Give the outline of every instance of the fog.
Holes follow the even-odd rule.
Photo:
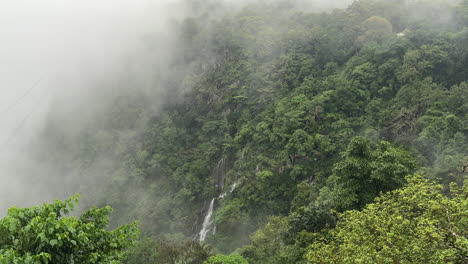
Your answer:
[[[61,116],[67,119],[64,124],[69,125],[76,119],[78,127],[80,122],[89,118],[93,108],[99,107],[107,99],[90,100],[100,94],[97,84],[108,83],[125,70],[136,79],[139,74],[143,86],[151,70],[155,70],[156,65],[149,70],[148,63],[150,55],[143,39],[150,34],[156,34],[164,40],[160,43],[167,43],[168,18],[162,10],[168,8],[172,1],[117,1],[113,0],[91,1],[70,1],[52,0],[36,1],[0,1],[0,112],[1,116],[0,131],[1,156],[0,179],[0,210],[13,205],[25,206],[59,197],[55,197],[59,189],[74,189],[60,184],[50,187],[50,182],[34,179],[40,169],[54,164],[37,164],[29,160],[30,140],[44,128],[45,120],[50,114],[52,103],[59,105],[64,113],[53,113],[54,116]],[[112,85],[102,85],[108,89],[113,89]],[[53,179],[56,175],[47,175]],[[44,156],[48,154],[44,149]]]
[[[167,64],[171,59],[175,47],[183,44],[174,42],[173,22],[195,13],[194,2],[203,4],[209,1],[147,0],[5,0],[0,2],[0,189],[0,216],[5,214],[6,208],[13,206],[27,206],[65,197],[79,191],[70,181],[74,174],[66,175],[53,175],[58,164],[45,164],[35,161],[29,154],[33,151],[47,157],[49,149],[37,149],[38,144],[31,144],[46,128],[48,119],[54,118],[63,123],[62,129],[71,133],[94,118],[95,114],[105,108],[105,104],[112,102],[112,98],[134,92],[164,92],[165,87],[160,83],[165,75],[169,75]],[[299,0],[294,2],[300,7],[312,11],[322,11],[345,6],[352,0],[314,1]],[[248,3],[261,1],[230,1],[231,7],[240,8]],[[156,100],[150,112],[157,113],[161,102]],[[224,12],[233,12],[232,8],[216,14],[222,16]]]

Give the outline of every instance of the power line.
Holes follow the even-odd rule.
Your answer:
[[[23,128],[32,115],[35,113],[37,108],[43,100],[44,98],[45,100],[46,93],[43,93],[40,97],[39,95],[39,100],[37,101],[36,102],[31,109],[9,136],[7,138],[4,142],[3,147],[4,150],[8,145],[12,143],[14,139],[19,133]]]
[[[1,111],[0,110],[0,115],[3,115],[8,113],[17,105],[36,88],[41,84],[44,79],[44,75],[43,75],[27,90],[19,97]]]

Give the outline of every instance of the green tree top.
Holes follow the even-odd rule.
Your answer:
[[[392,25],[387,19],[381,17],[375,16],[373,16],[369,18],[362,24],[362,27],[364,31],[364,35],[360,36],[357,41],[370,41],[374,40],[376,41],[381,40],[386,37],[392,34],[393,30],[393,26]]]
[[[342,211],[350,209],[358,209],[371,202],[378,196],[380,192],[387,192],[403,186],[405,182],[405,176],[411,174],[415,168],[415,163],[413,158],[405,151],[393,146],[388,142],[384,141],[380,142],[373,150],[369,142],[365,139],[361,137],[355,137],[350,142],[345,152],[343,152],[341,160],[334,165],[333,174],[328,180],[334,185],[334,193],[337,210]]]
[[[0,264],[22,263],[27,264],[32,263],[36,264],[45,263],[74,263],[79,264],[98,263],[103,264],[107,263],[117,264],[124,258],[126,249],[132,246],[139,235],[137,222],[122,226],[112,231],[107,231],[106,228],[109,222],[109,215],[112,211],[111,207],[93,208],[83,213],[80,217],[68,216],[78,202],[79,196],[75,195],[64,201],[56,201],[50,204],[28,208],[10,208],[6,217],[0,220]]]
[[[244,258],[242,256],[234,255],[230,256],[226,256],[218,254],[209,258],[207,261],[203,262],[203,264],[248,264],[248,261]]]
[[[443,195],[441,186],[432,183],[419,176],[410,176],[407,187],[385,194],[373,203],[368,205],[361,211],[352,210],[341,214],[337,227],[311,245],[307,258],[312,263],[468,263],[468,191],[466,183],[462,189],[452,185],[451,197]]]

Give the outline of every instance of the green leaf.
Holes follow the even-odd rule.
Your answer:
[[[58,244],[58,241],[55,239],[51,239],[53,240],[50,240],[49,244],[53,246],[54,246]]]

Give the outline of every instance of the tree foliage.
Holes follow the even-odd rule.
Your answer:
[[[216,255],[211,257],[206,261],[202,264],[248,264],[248,263],[243,257],[236,255],[228,256],[220,255]]]
[[[167,244],[183,256],[185,246],[162,239],[182,236],[187,241],[200,231],[207,205],[215,197],[213,223],[206,242],[222,253],[228,254],[237,249],[251,263],[305,263],[308,246],[339,223],[336,212],[343,213],[351,209],[361,210],[375,199],[407,184],[404,177],[417,171],[444,186],[447,193],[451,182],[462,184],[468,162],[468,32],[464,18],[466,0],[457,6],[445,1],[409,1],[370,0],[354,1],[349,7],[322,14],[296,9],[289,0],[251,2],[246,8],[224,12],[221,1],[198,1],[194,4],[200,12],[175,25],[179,43],[173,63],[166,66],[173,73],[163,84],[169,95],[130,94],[111,103],[104,115],[73,135],[63,131],[64,123],[51,121],[44,135],[53,151],[48,157],[39,152],[40,159],[63,164],[61,171],[78,171],[79,178],[103,175],[103,189],[80,181],[83,190],[99,203],[110,204],[120,212],[114,218],[117,223],[125,223],[129,217],[140,219],[143,232],[157,242],[139,245],[146,250],[135,253],[134,263],[155,262]],[[165,102],[156,114],[152,110],[162,97]]]
[[[37,207],[25,208],[10,208],[7,216],[0,220],[0,263],[29,263],[33,264],[44,263],[111,263],[116,264],[121,262],[125,256],[127,249],[133,245],[139,234],[137,223],[128,224],[111,231],[106,230],[109,222],[109,215],[112,211],[111,207],[93,208],[83,213],[80,217],[68,216],[78,202],[78,194],[64,201],[57,201]]]
[[[340,215],[337,227],[322,237],[313,242],[307,255],[308,260],[312,263],[464,263],[468,261],[468,204],[468,191],[466,183],[461,189],[453,184],[450,197],[442,194],[442,187],[426,180],[419,176],[413,176],[408,179],[409,183],[407,187],[385,194],[373,203],[368,205],[361,211],[351,210]]]
[[[361,137],[357,137],[352,139],[345,152],[343,152],[341,160],[335,164],[332,175],[329,179],[334,184],[335,208],[341,211],[352,209],[359,209],[371,202],[382,192],[387,192],[402,187],[405,183],[405,176],[413,172],[415,168],[415,164],[411,156],[403,150],[394,147],[388,142],[380,142],[374,150],[371,149],[368,141]]]
[[[149,238],[146,238],[138,242],[138,243],[126,259],[124,263],[131,264],[136,264],[140,263],[151,264],[177,264],[181,263],[188,264],[201,264],[209,258],[211,249],[208,245],[199,243],[196,241],[189,241],[178,243],[163,239],[157,240]]]

